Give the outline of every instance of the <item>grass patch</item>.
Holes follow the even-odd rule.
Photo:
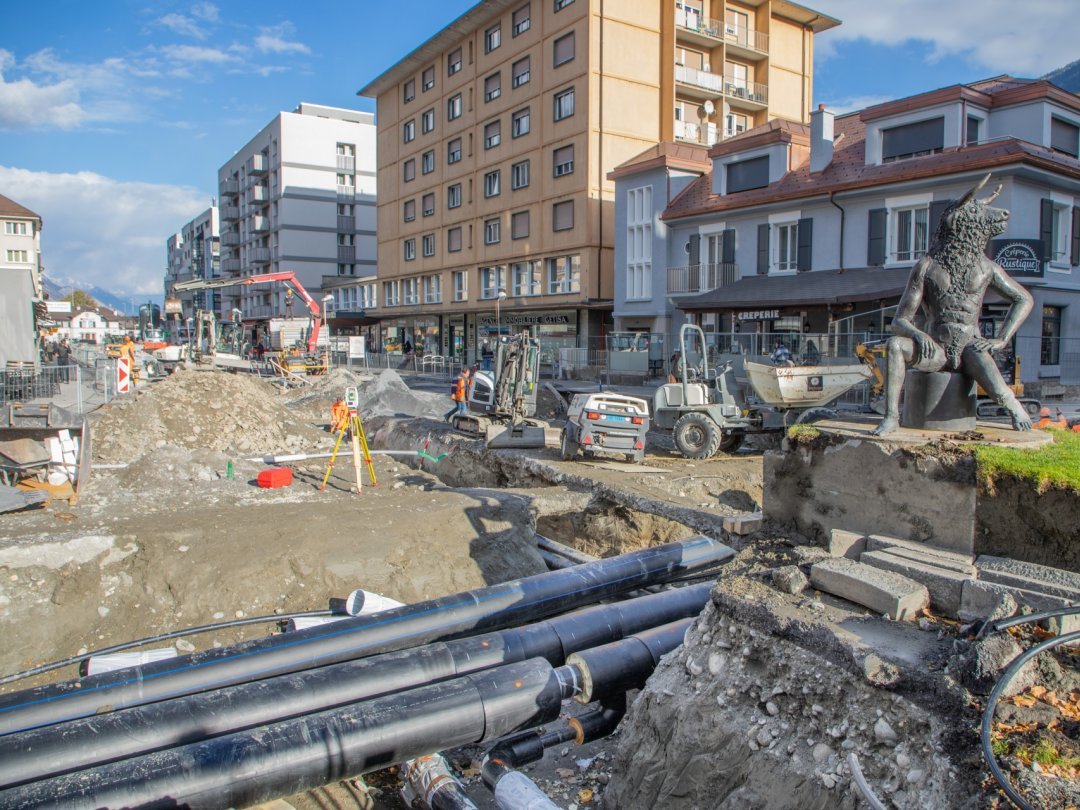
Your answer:
[[[795,424],[788,428],[787,434],[787,438],[796,444],[810,444],[822,435],[820,430],[809,425],[805,424]]]
[[[1052,488],[1064,488],[1080,491],[1080,434],[1070,431],[1052,430],[1053,442],[1036,449],[1020,449],[989,445],[974,445],[978,477],[992,489],[994,479],[1010,475],[1033,483],[1040,493]]]

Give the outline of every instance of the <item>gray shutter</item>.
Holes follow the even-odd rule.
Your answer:
[[[869,211],[868,244],[867,265],[872,266],[883,266],[885,262],[886,250],[886,231],[887,209],[881,208]]]
[[[697,234],[692,234],[689,238],[689,264],[692,266],[700,264],[700,236]]]
[[[1072,220],[1071,241],[1070,262],[1072,266],[1080,265],[1080,206],[1074,206],[1072,210]]]
[[[735,261],[735,229],[727,229],[722,233],[721,256],[721,262],[727,264],[733,264]],[[1074,214],[1078,209],[1074,209]],[[1074,237],[1076,230],[1074,227]]]
[[[770,226],[767,223],[758,225],[757,232],[758,236],[757,253],[757,274],[768,274],[769,270],[769,232]]]
[[[811,271],[812,261],[813,218],[803,218],[798,221],[797,228],[797,271]]]
[[[1052,259],[1053,243],[1054,208],[1052,199],[1042,199],[1040,205],[1040,237],[1043,242],[1043,261],[1049,261]]]
[[[929,232],[928,245],[933,246],[938,228],[945,211],[952,202],[951,200],[945,200],[931,202],[929,209]]]

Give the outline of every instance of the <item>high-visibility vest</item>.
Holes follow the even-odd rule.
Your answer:
[[[468,381],[464,374],[459,374],[456,379],[455,386],[452,396],[452,400],[456,402],[465,402],[467,398],[466,395]]]

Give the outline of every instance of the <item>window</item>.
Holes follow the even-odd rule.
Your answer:
[[[403,100],[405,104],[411,101],[415,98],[415,79],[411,79],[406,81],[403,88]]]
[[[541,295],[541,263],[538,259],[534,261],[517,262],[511,265],[512,293],[514,297],[532,296]]]
[[[452,76],[461,70],[462,66],[462,51],[460,47],[450,53],[447,58],[447,75]]]
[[[447,230],[446,234],[447,252],[460,252],[462,245],[462,228],[459,226]]]
[[[363,309],[374,309],[377,305],[377,285],[374,283],[360,286],[361,300],[361,305]]]
[[[29,254],[27,250],[12,250],[10,249],[6,251],[7,262],[12,263],[30,263]]]
[[[519,189],[529,186],[529,160],[525,160],[516,163],[511,166],[512,178],[512,189]]]
[[[553,153],[553,176],[557,178],[574,172],[574,145],[572,144],[555,149]]]
[[[400,304],[399,292],[400,288],[399,281],[392,281],[384,282],[383,286],[384,290],[383,294],[384,306],[396,306]]]
[[[501,141],[501,124],[500,120],[495,120],[485,125],[484,130],[484,141],[485,149],[493,148],[499,145]]]
[[[422,236],[422,247],[423,255],[426,257],[434,256],[435,252],[435,238],[434,234],[427,234]]]
[[[747,34],[749,30],[748,14],[728,9],[725,14],[725,35],[727,39],[743,45],[747,44]]]
[[[645,300],[651,298],[651,284],[652,266],[651,262],[653,213],[652,206],[652,189],[650,185],[627,190],[627,279],[626,300]]]
[[[431,173],[435,167],[435,154],[433,149],[422,153],[422,173],[425,174]]]
[[[422,74],[422,90],[425,92],[433,88],[435,79],[435,71],[434,66],[430,66],[424,70]]]
[[[501,94],[501,73],[498,72],[486,77],[484,85],[485,93],[485,102],[489,102],[498,98]]]
[[[530,62],[530,56],[525,57],[512,64],[512,88],[516,88],[529,82],[531,77]]]
[[[527,210],[513,213],[511,217],[511,239],[521,239],[529,237],[530,225],[530,212]]]
[[[433,108],[423,112],[421,119],[421,129],[423,133],[428,133],[434,130],[434,110]]]
[[[28,233],[27,222],[15,222],[7,221],[5,224],[5,233],[11,235],[27,235]]]
[[[724,89],[727,94],[740,98],[747,98],[749,94],[749,69],[747,65],[735,62],[725,61]]]
[[[726,193],[733,193],[741,191],[766,187],[769,182],[769,160],[768,155],[733,163],[726,165]]]
[[[480,267],[480,297],[483,299],[493,299],[498,297],[498,291],[505,288],[505,266]]]
[[[974,116],[967,116],[966,145],[970,146],[978,144],[980,137],[980,126],[981,120]]]
[[[485,33],[485,53],[489,53],[501,46],[501,25],[498,24],[488,29]]]
[[[571,116],[574,114],[574,88],[570,88],[554,95],[554,120],[558,121]]]
[[[553,204],[553,231],[560,231],[572,229],[574,226],[574,200],[567,200]]]
[[[406,143],[411,142],[415,137],[415,119],[410,119],[403,124],[403,141]]]
[[[1050,263],[1067,265],[1069,260],[1070,234],[1070,205],[1050,199],[1049,216],[1049,233],[1043,234],[1047,259]],[[1043,201],[1044,207],[1047,201]]]
[[[406,305],[413,305],[418,303],[418,279],[414,278],[409,278],[402,281],[402,302]]]
[[[424,217],[432,216],[435,212],[435,196],[433,192],[423,194],[422,201],[422,211]]]
[[[467,297],[467,271],[455,271],[452,273],[453,295],[453,301],[464,301]]]
[[[441,303],[441,275],[431,275],[423,277],[423,291],[425,304],[434,304]]]
[[[462,97],[460,93],[450,97],[447,101],[447,120],[453,120],[461,116],[462,112]]]
[[[515,37],[529,30],[531,23],[531,16],[530,5],[528,4],[520,8],[513,13],[512,22],[512,36]]]
[[[580,259],[578,255],[551,258],[547,259],[548,287],[547,294],[558,294],[575,293],[580,291]]]
[[[1075,157],[1080,156],[1080,127],[1064,120],[1051,117],[1051,149]]]
[[[501,222],[498,218],[485,221],[485,244],[491,245],[499,243],[501,239]]]
[[[415,177],[415,160],[410,158],[403,163],[403,176],[404,182],[411,182]]]
[[[500,195],[500,170],[495,170],[485,174],[485,197],[493,197]]]
[[[1041,365],[1060,365],[1060,352],[1062,308],[1053,306],[1042,306],[1042,335],[1040,357]]]
[[[914,261],[924,254],[928,248],[928,236],[929,210],[928,206],[896,209],[894,213],[895,230],[895,261]]]
[[[530,131],[530,108],[525,108],[516,112],[512,116],[512,137],[516,138],[526,134]]]
[[[462,142],[461,138],[456,138],[448,142],[447,147],[447,164],[453,164],[460,161],[462,157]]]
[[[724,138],[730,137],[746,131],[748,127],[748,119],[746,115],[730,113],[724,116]]]
[[[460,207],[462,199],[461,192],[462,188],[460,183],[451,184],[447,189],[447,207],[451,209]]]
[[[941,152],[944,146],[944,118],[940,117],[928,120],[882,130],[882,162],[886,163]]]
[[[553,44],[554,62],[554,66],[557,67],[574,59],[575,53],[575,35],[572,30],[571,32],[555,40]]]
[[[405,261],[411,261],[415,259],[416,251],[415,238],[405,239],[403,246],[403,256]]]
[[[569,5],[575,1],[573,0],[554,0],[554,11],[557,12],[561,10]]]
[[[415,199],[409,199],[404,202],[403,207],[403,218],[405,222],[410,222],[415,220]]]
[[[793,271],[797,269],[798,223],[784,223],[776,225],[776,259],[774,266],[777,271]]]

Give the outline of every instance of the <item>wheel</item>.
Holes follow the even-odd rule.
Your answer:
[[[721,437],[721,433],[718,427],[712,419],[703,413],[692,412],[686,414],[679,419],[674,426],[673,437],[675,445],[681,454],[690,459],[706,459],[715,455],[719,447]]]
[[[719,445],[719,450],[728,453],[735,453],[741,446],[746,434],[738,433],[723,432]]]
[[[638,459],[636,453],[625,453],[625,460],[629,463],[636,463]]]
[[[1031,400],[1024,400],[1022,403],[1025,409],[1030,416],[1038,416],[1041,406],[1039,402]]]
[[[570,437],[568,429],[564,428],[561,434],[561,443],[560,450],[562,460],[567,461],[574,459],[578,451],[578,444]]]

